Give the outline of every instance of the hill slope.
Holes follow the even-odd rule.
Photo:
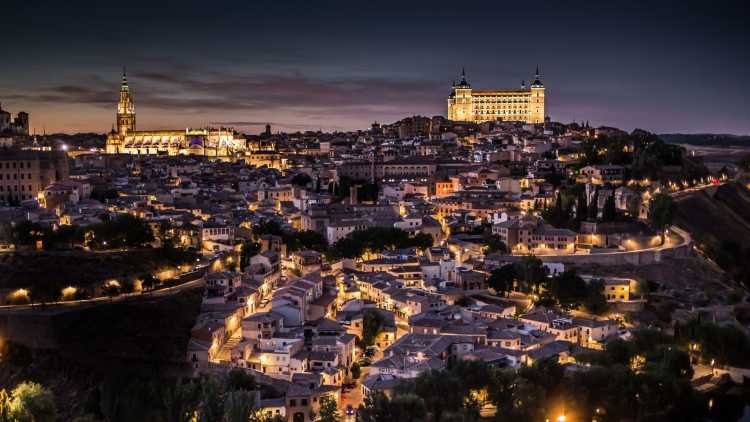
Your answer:
[[[719,186],[715,191],[709,190],[703,190],[677,199],[677,210],[674,223],[690,232],[696,241],[700,244],[715,246],[724,241],[732,241],[742,245],[750,238],[750,191],[743,185],[736,183],[730,183]]]

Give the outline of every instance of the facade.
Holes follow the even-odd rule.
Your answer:
[[[510,220],[493,225],[493,234],[497,234],[513,253],[527,253],[546,254],[550,253],[563,254],[571,254],[575,252],[576,233],[568,229],[555,228],[545,224],[540,220],[532,217]]]
[[[466,79],[464,71],[460,83],[453,85],[451,94],[448,99],[448,120],[478,123],[489,121],[519,121],[534,124],[544,123],[545,111],[545,88],[539,78],[539,71],[537,67],[535,79],[528,89],[523,82],[520,89],[510,90],[479,90],[473,89]]]
[[[37,151],[5,150],[0,153],[0,201],[6,201],[12,203],[19,203],[25,200],[36,199],[39,193],[52,183],[67,180],[69,171],[67,160],[64,154],[59,152]]]
[[[111,154],[170,155],[201,155],[211,157],[227,157],[246,152],[246,140],[231,128],[207,128],[176,130],[136,131],[136,115],[134,109],[134,100],[128,84],[124,71],[122,81],[116,117],[116,126],[108,136],[106,143],[106,153]]]
[[[623,181],[625,171],[625,167],[618,165],[590,165],[580,169],[579,174],[577,178],[577,182],[582,183],[590,183],[595,185],[614,184],[621,184]]]

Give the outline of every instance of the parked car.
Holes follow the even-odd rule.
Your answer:
[[[354,410],[352,405],[350,404],[348,404],[346,410],[347,417],[348,416],[353,416],[354,414]]]

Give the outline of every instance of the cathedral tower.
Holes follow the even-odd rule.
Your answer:
[[[537,124],[544,123],[545,113],[545,89],[543,84],[540,79],[539,65],[536,66],[535,79],[530,87],[530,102],[528,111],[529,113],[529,122]]]
[[[455,121],[472,121],[474,118],[474,110],[472,96],[472,90],[471,86],[466,79],[465,69],[462,69],[461,80],[458,84],[453,83],[451,95],[448,100],[448,119]]]
[[[129,90],[125,70],[123,67],[122,82],[119,99],[116,123],[117,125],[117,133],[124,136],[127,132],[135,130],[136,126],[134,107],[133,99]]]

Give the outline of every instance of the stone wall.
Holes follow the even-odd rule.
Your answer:
[[[622,265],[628,264],[637,265],[645,265],[660,262],[662,258],[681,258],[690,256],[692,249],[692,240],[689,233],[677,227],[673,227],[669,230],[675,235],[681,239],[676,245],[665,247],[658,247],[633,251],[621,251],[574,255],[537,255],[538,258],[544,262],[558,262],[568,264]]]

